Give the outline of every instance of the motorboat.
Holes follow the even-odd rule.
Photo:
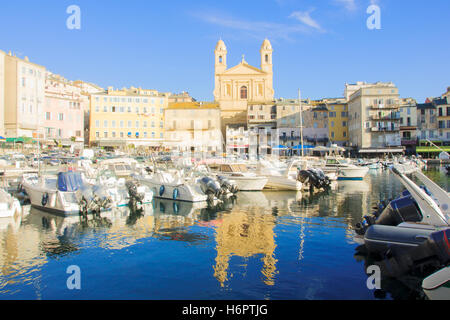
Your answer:
[[[424,292],[430,300],[450,300],[450,267],[446,266],[425,278],[422,282],[422,288]]]
[[[135,171],[137,166],[138,166],[138,162],[134,159],[130,158],[114,158],[112,159],[108,159],[100,161],[98,165],[99,170],[103,170],[107,169],[115,173],[118,177],[129,178],[134,171]]]
[[[252,172],[249,172],[246,165],[242,163],[225,163],[219,165],[217,170],[215,172],[219,175],[227,178],[232,181],[236,182],[237,188],[241,191],[259,191],[263,190],[269,179],[264,176],[258,175]]]
[[[13,216],[21,211],[21,206],[19,200],[15,198],[12,196],[2,188],[0,188],[0,218],[12,217]]]
[[[25,176],[22,182],[23,187],[30,198],[31,206],[44,211],[63,214],[80,213],[80,201],[83,199],[79,192],[87,185],[83,182],[81,172],[60,172],[56,175],[42,175],[38,177]],[[87,189],[85,197],[90,197],[91,193]]]
[[[418,246],[424,242],[433,233],[450,227],[450,219],[447,211],[442,211],[435,199],[440,199],[440,203],[444,204],[448,204],[450,199],[447,193],[443,190],[438,194],[437,190],[433,192],[439,196],[434,196],[426,189],[422,189],[397,169],[394,167],[390,169],[399,179],[406,189],[399,198],[392,200],[386,207],[380,206],[379,210],[370,215],[365,216],[363,221],[357,224],[355,229],[356,233],[364,237],[365,250],[371,253],[381,255],[385,254],[388,250],[401,250]],[[440,189],[436,184],[435,189]]]
[[[268,189],[288,191],[298,191],[302,190],[303,185],[298,178],[299,178],[297,166],[300,162],[296,160],[290,162],[286,168],[276,166],[270,162],[266,160],[259,160],[259,166],[257,170],[258,174],[267,177],[268,180],[264,188]]]
[[[218,182],[208,177],[204,177],[188,181],[184,178],[182,170],[162,170],[158,169],[154,172],[145,169],[134,173],[131,176],[138,182],[149,187],[153,192],[155,198],[177,200],[191,202],[201,202],[211,200],[220,192],[220,186]]]
[[[107,197],[111,199],[113,203],[113,207],[121,207],[129,205],[130,201],[135,201],[141,204],[148,204],[152,202],[154,193],[150,188],[142,184],[139,181],[127,180],[123,177],[119,178],[113,171],[106,169],[100,172],[99,172],[93,184],[103,188],[103,194]]]
[[[342,157],[336,156],[327,156],[325,165],[323,169],[325,173],[331,171],[337,172],[337,180],[362,180],[367,174],[370,168],[362,166],[357,166],[351,163],[346,159]]]

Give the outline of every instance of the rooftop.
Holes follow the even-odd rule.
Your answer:
[[[175,102],[173,103],[169,103],[169,105],[167,109],[199,109],[197,110],[206,109],[219,109],[219,105],[218,103],[210,102]]]

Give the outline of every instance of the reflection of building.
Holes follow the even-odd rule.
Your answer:
[[[222,222],[216,229],[216,248],[217,252],[216,263],[214,267],[214,275],[223,287],[228,278],[229,261],[232,255],[245,258],[257,255],[262,255],[263,267],[262,272],[265,278],[264,283],[268,285],[273,285],[276,271],[276,260],[274,254],[276,246],[274,238],[275,235],[273,230],[275,223],[275,219],[272,215],[256,214],[246,211],[236,211],[229,215],[224,215]]]

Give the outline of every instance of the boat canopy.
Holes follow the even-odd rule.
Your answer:
[[[68,191],[77,191],[83,184],[82,178],[80,172],[60,172],[59,174],[58,172],[57,186],[59,191],[67,192]]]

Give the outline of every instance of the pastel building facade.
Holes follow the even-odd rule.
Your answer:
[[[401,146],[400,129],[400,114],[399,110],[400,106],[398,89],[393,83],[376,83],[371,85],[365,85],[353,93],[350,97],[348,102],[349,122],[349,142],[355,153],[366,154],[393,152],[404,152]]]
[[[57,140],[63,142],[68,142],[73,140],[79,142],[84,142],[84,113],[86,101],[81,92],[81,88],[75,85],[71,82],[58,75],[47,73],[45,84],[45,102],[44,106],[42,124],[45,140]]]
[[[200,102],[178,102],[176,103],[171,103],[165,111],[165,124],[166,140],[165,145],[169,147],[172,151],[185,152],[193,152],[214,153],[218,154],[222,153],[224,142],[221,131],[221,126],[220,109],[218,103]]]
[[[213,94],[215,102],[220,105],[222,121],[222,129],[224,133],[227,124],[247,124],[247,112],[249,103],[258,103],[263,104],[267,102],[272,102],[274,97],[272,57],[273,50],[269,40],[265,39],[260,50],[261,60],[261,64],[260,68],[249,65],[245,60],[243,55],[241,62],[234,67],[228,68],[227,61],[227,48],[222,40],[218,41],[215,48],[215,71],[214,73],[215,85]]]
[[[5,132],[4,127],[4,119],[5,93],[5,84],[4,86],[5,80],[5,54],[4,52],[0,50],[0,136],[4,136]]]
[[[6,137],[32,137],[37,135],[42,123],[42,115],[44,106],[45,94],[45,75],[46,71],[45,67],[30,62],[28,58],[21,59],[10,53],[4,56],[4,108],[3,112],[4,122],[4,133]]]
[[[90,145],[114,147],[119,147],[128,145],[157,147],[162,146],[164,139],[164,111],[168,105],[168,95],[154,90],[148,90],[132,87],[128,89],[115,90],[111,87],[104,92],[91,94],[90,105],[90,130],[89,141]]]

